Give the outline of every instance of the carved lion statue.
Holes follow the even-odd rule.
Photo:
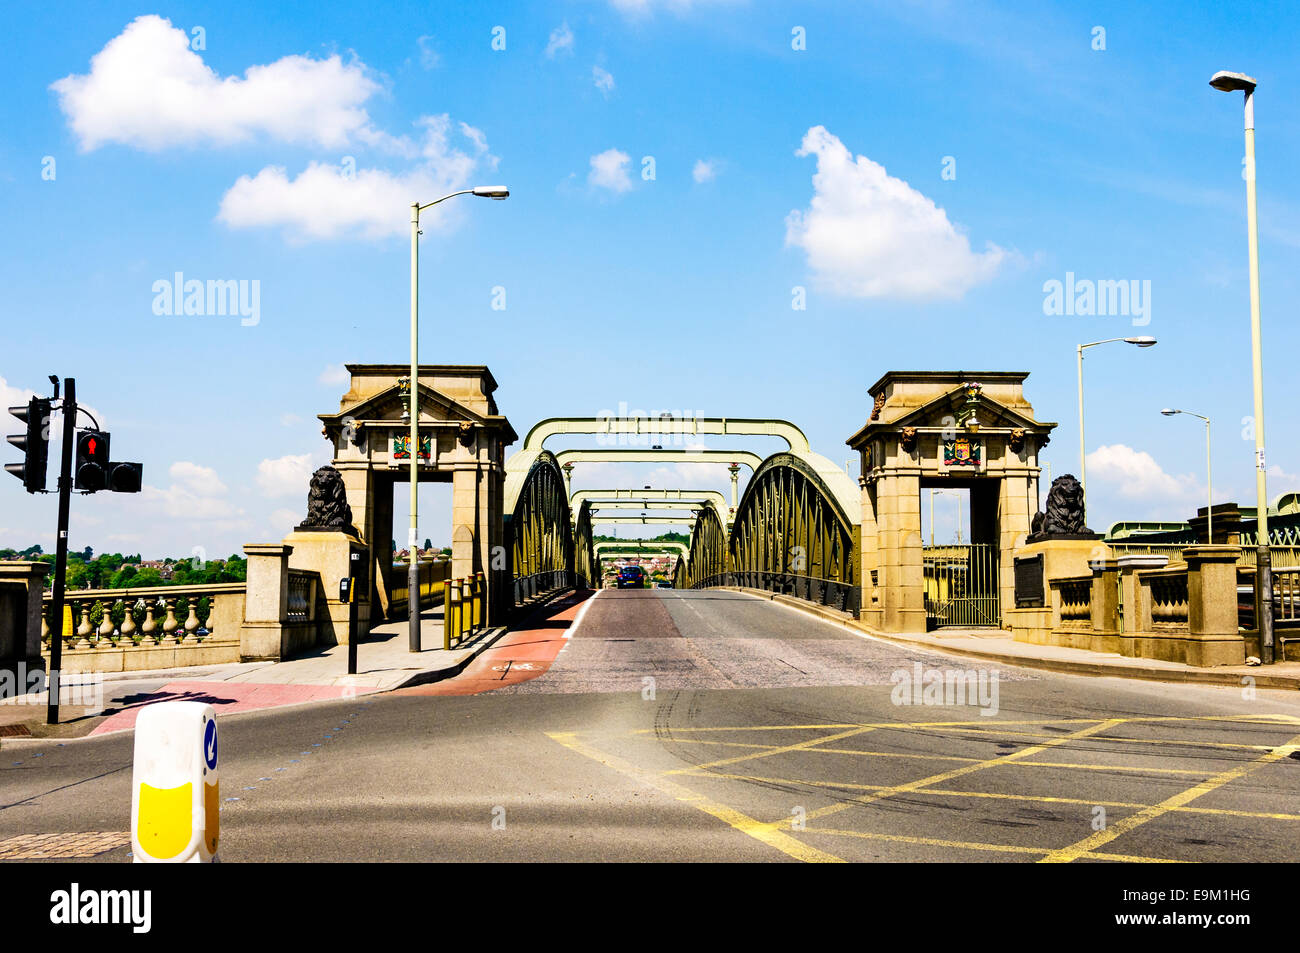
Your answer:
[[[1042,522],[1041,531],[1044,536],[1087,534],[1091,532],[1085,525],[1085,509],[1083,488],[1079,481],[1071,474],[1066,474],[1053,480],[1047,497],[1045,514]]]
[[[352,525],[352,515],[340,472],[332,466],[326,465],[316,470],[311,477],[308,499],[308,511],[302,527],[318,527],[346,531],[350,530]]]

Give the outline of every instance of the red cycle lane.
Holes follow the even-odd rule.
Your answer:
[[[431,696],[438,695],[473,695],[520,683],[544,675],[568,641],[576,618],[594,592],[584,591],[537,610],[520,622],[520,627],[507,632],[497,643],[483,652],[458,675],[432,684],[397,690],[394,694]]]

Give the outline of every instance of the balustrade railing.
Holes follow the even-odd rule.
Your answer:
[[[1060,593],[1060,621],[1063,626],[1078,625],[1091,625],[1091,609],[1093,577],[1089,576],[1060,577],[1049,581],[1051,588]]]
[[[48,648],[54,629],[62,632],[65,650],[75,651],[110,646],[197,644],[210,639],[239,639],[246,583],[156,587],[129,589],[73,590],[66,594],[64,620],[51,619],[51,599],[48,593],[43,603],[41,639]],[[219,612],[220,602],[237,598],[238,611]]]
[[[1153,625],[1184,627],[1188,624],[1189,596],[1187,567],[1183,565],[1164,569],[1140,571],[1138,575],[1139,584],[1148,589],[1151,621]]]

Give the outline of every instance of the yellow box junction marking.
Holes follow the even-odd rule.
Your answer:
[[[1169,738],[1129,738],[1105,733],[1122,725],[1185,725],[1190,722],[1216,722],[1284,728],[1300,724],[1300,718],[1283,714],[1254,715],[1144,716],[1121,718],[1038,718],[998,721],[841,723],[743,726],[695,726],[673,730],[673,743],[722,746],[749,752],[690,766],[655,773],[604,753],[579,740],[577,732],[548,734],[557,742],[718,817],[744,833],[802,860],[841,860],[804,844],[785,832],[789,816],[764,823],[711,800],[667,779],[670,774],[864,792],[860,795],[807,813],[805,823],[905,793],[948,798],[974,798],[1127,809],[1137,811],[1099,832],[1063,848],[982,843],[808,826],[800,829],[811,834],[973,850],[1040,855],[1040,862],[1065,862],[1086,858],[1131,862],[1181,863],[1185,861],[1108,852],[1099,849],[1118,837],[1166,813],[1190,813],[1258,819],[1300,821],[1300,814],[1192,806],[1191,802],[1262,767],[1300,751],[1300,735],[1279,746]],[[1018,767],[1120,772],[1172,777],[1191,776],[1202,779],[1192,787],[1157,804],[1027,794],[936,789],[935,785],[1007,763]],[[714,769],[793,752],[956,762],[962,765],[921,779],[894,785],[804,780],[719,771]],[[1264,753],[1207,778],[1207,770],[1028,760],[1049,750],[1084,738],[1107,744],[1205,748],[1208,759],[1223,760],[1217,752]],[[1037,743],[987,759],[940,754],[861,750],[827,747],[835,741],[876,730],[932,731],[955,728],[960,734],[1023,738]],[[778,731],[831,731],[835,732],[785,745],[679,736],[686,734],[766,732]],[[1064,735],[1006,731],[1007,726],[1083,726]],[[629,736],[654,734],[658,729],[636,729]]]
[[[807,845],[768,824],[763,823],[729,807],[716,803],[681,785],[621,759],[601,752],[578,740],[574,732],[547,732],[548,737],[567,748],[642,782],[721,820],[737,830],[781,851],[798,860],[809,862],[844,862],[840,858]]]

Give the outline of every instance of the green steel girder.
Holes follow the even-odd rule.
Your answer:
[[[564,434],[635,434],[651,436],[674,435],[692,436],[709,435],[771,436],[783,439],[792,452],[805,453],[811,450],[807,438],[800,428],[787,420],[715,417],[635,417],[595,417],[549,418],[538,423],[529,432],[524,442],[523,450],[541,450],[549,437]]]
[[[626,489],[585,489],[572,492],[570,496],[571,505],[575,507],[583,500],[590,500],[594,503],[605,501],[680,501],[689,503],[711,501],[725,512],[728,505],[726,496],[720,491],[711,489]]]
[[[690,450],[635,448],[619,448],[615,449],[566,449],[554,455],[562,468],[569,463],[592,462],[637,463],[657,463],[668,465],[687,463],[712,464],[741,464],[756,470],[763,460],[758,454],[742,450]],[[536,451],[520,451],[515,457]]]

